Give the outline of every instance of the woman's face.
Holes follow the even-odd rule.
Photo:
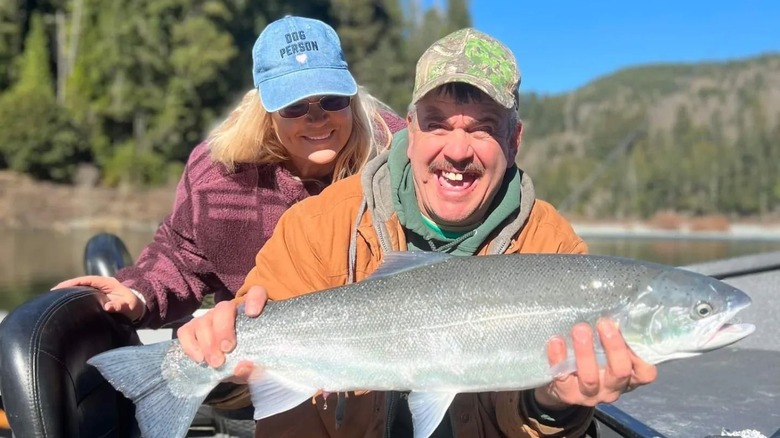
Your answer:
[[[314,96],[297,102],[271,114],[273,125],[278,137],[292,159],[288,164],[291,171],[301,178],[321,178],[330,174],[333,170],[336,156],[344,147],[351,134],[353,125],[353,115],[348,98],[341,96]]]

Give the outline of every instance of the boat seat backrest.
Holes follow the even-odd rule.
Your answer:
[[[86,364],[87,360],[98,353],[122,346],[141,344],[137,335],[125,317],[105,312],[101,307],[100,294],[93,289],[80,287],[48,292],[21,305],[11,312],[0,325],[0,393],[14,436],[27,438],[84,437],[140,437],[134,417],[134,405],[108,383],[96,369]]]

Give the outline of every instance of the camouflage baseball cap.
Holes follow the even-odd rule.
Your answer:
[[[504,44],[486,34],[472,28],[465,28],[449,34],[431,45],[423,54],[417,63],[414,89],[411,104],[416,104],[424,95],[439,86],[453,82],[463,82],[477,87],[505,108],[513,108],[517,105],[515,93],[520,83],[520,73],[514,55]]]

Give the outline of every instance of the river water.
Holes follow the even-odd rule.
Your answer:
[[[83,251],[85,243],[93,235],[93,231],[70,231],[66,232],[33,230],[5,230],[0,233],[0,310],[10,310],[37,294],[48,291],[50,287],[62,280],[83,274]],[[683,265],[759,252],[780,250],[780,240],[702,240],[635,238],[590,238],[585,235],[591,253],[623,256],[675,265]],[[134,258],[152,238],[153,231],[128,231],[117,233],[123,240]]]

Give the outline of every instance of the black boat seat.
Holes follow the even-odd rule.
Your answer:
[[[50,438],[69,437],[94,438],[139,437],[140,433],[134,415],[134,405],[104,379],[96,369],[86,364],[87,360],[98,353],[123,346],[142,344],[126,317],[105,312],[102,308],[103,295],[93,288],[79,287],[47,292],[20,305],[0,323],[0,394],[14,437]],[[111,233],[99,233],[86,243],[84,254],[84,270],[87,275],[112,276],[119,269],[132,263],[132,258],[121,239]],[[235,438],[252,437],[254,432],[253,407],[233,412],[202,406],[193,423],[192,436],[206,436],[212,432]],[[166,325],[174,331],[189,318]]]
[[[106,382],[96,369],[86,364],[86,360],[98,353],[121,346],[141,344],[137,334],[125,317],[105,312],[101,305],[102,295],[91,288],[80,287],[49,292],[24,303],[9,314],[0,325],[0,391],[9,422],[15,436],[28,438],[89,437],[141,437],[135,421],[133,404]]]

